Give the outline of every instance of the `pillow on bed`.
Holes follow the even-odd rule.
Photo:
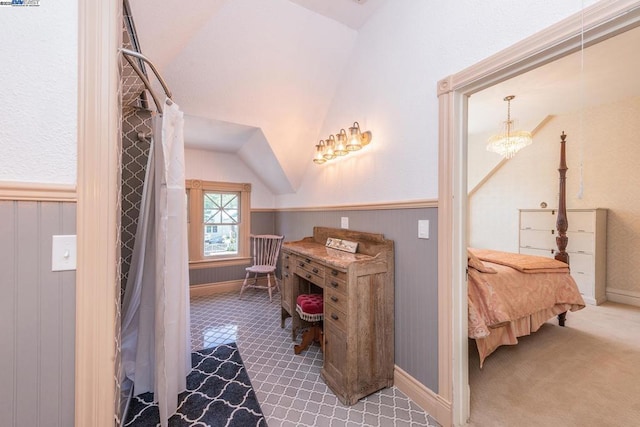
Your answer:
[[[491,267],[487,266],[469,250],[467,250],[468,260],[468,266],[473,268],[480,272],[487,273],[491,273],[493,274],[498,272]]]

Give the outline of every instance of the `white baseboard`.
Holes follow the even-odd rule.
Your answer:
[[[394,369],[394,385],[436,420],[441,426],[448,427],[452,425],[452,404],[422,384],[406,372],[396,365]]]
[[[615,289],[607,287],[606,290],[606,297],[608,301],[630,305],[640,307],[640,292],[637,292],[626,290]]]
[[[240,292],[244,279],[242,279],[229,281],[195,285],[190,286],[190,297],[208,295],[231,292]],[[263,286],[267,286],[267,281],[266,277],[258,277],[258,285]]]

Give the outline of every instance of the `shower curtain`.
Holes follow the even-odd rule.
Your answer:
[[[139,219],[129,275],[123,301],[121,353],[123,370],[122,387],[125,392],[132,390],[134,395],[152,391],[158,405],[162,427],[167,427],[169,417],[176,411],[178,394],[186,388],[186,377],[190,369],[190,332],[187,231],[184,160],[183,115],[176,103],[166,99],[163,115],[153,116],[153,139],[148,161]]]

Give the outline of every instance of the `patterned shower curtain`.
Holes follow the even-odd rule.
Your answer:
[[[123,390],[132,389],[135,395],[152,391],[159,407],[161,426],[167,427],[169,417],[176,411],[178,394],[186,388],[186,377],[190,369],[190,335],[187,231],[184,161],[183,115],[177,104],[167,99],[163,114],[153,117],[153,140],[149,158],[132,261],[123,302],[122,339]]]

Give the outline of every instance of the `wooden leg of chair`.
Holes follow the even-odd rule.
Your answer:
[[[241,299],[246,286],[247,286],[247,281],[250,275],[250,272],[247,272],[247,273],[244,280],[243,285],[242,285],[239,298]]]

